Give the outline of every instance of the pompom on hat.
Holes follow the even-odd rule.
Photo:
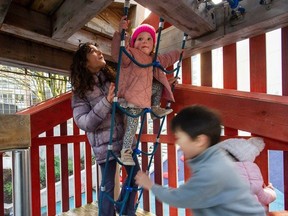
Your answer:
[[[223,149],[227,151],[240,161],[242,162],[247,161],[254,162],[255,159],[265,147],[265,144],[262,138],[258,137],[253,137],[249,139],[248,140],[243,138],[233,138],[225,140],[219,143],[218,146]]]
[[[155,45],[156,39],[156,32],[154,27],[148,24],[144,24],[140,25],[133,31],[130,42],[130,46],[133,47],[134,47],[134,44],[139,34],[143,32],[147,32],[150,33],[151,36],[153,40],[153,41]]]

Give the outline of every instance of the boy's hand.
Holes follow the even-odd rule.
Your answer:
[[[153,183],[148,176],[148,175],[141,171],[138,171],[137,175],[135,177],[136,184],[138,184],[138,186],[142,187],[147,190],[150,190],[152,188],[153,184]]]

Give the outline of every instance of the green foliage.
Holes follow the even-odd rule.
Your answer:
[[[12,185],[12,170],[10,169],[3,169],[3,174],[4,190],[4,202],[7,203],[12,203],[12,194],[13,190]]]

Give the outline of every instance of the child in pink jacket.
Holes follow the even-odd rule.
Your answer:
[[[129,113],[136,115],[140,114],[144,108],[151,108],[153,113],[160,117],[167,115],[172,112],[172,109],[165,109],[160,107],[160,101],[162,96],[168,100],[174,102],[174,97],[165,73],[158,68],[153,71],[153,66],[147,67],[141,67],[137,65],[123,52],[118,88],[119,86],[118,95],[120,105]],[[131,37],[130,44],[127,42],[125,46],[128,53],[139,63],[143,65],[150,64],[153,62],[154,56],[154,50],[156,39],[156,33],[154,27],[147,24],[142,24],[135,29]],[[124,165],[129,165],[133,166],[134,162],[132,158],[132,151],[131,146],[137,130],[139,119],[126,115],[126,129],[123,142],[123,147],[121,153],[121,160]],[[129,22],[124,15],[119,23],[119,31],[114,32],[111,51],[113,58],[117,63],[120,49],[121,36],[120,32],[124,29],[127,30]],[[180,54],[180,50],[176,50],[165,54],[157,55],[157,61],[165,68],[173,64],[179,60]],[[130,39],[127,37],[126,41]],[[125,99],[124,100],[120,102],[121,99]]]
[[[236,165],[239,170],[240,174],[247,182],[250,186],[251,191],[256,197],[260,203],[264,206],[268,205],[276,199],[276,194],[273,187],[270,182],[267,187],[264,184],[262,175],[260,170],[256,163],[254,163],[255,158],[257,157],[264,148],[265,144],[262,138],[257,137],[253,137],[249,139],[242,139],[236,138],[228,139],[219,143],[219,147],[225,150],[231,157],[235,161]]]

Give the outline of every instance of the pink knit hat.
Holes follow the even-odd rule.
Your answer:
[[[155,45],[156,39],[156,32],[154,27],[148,24],[141,24],[143,25],[139,25],[133,32],[131,37],[130,46],[133,47],[134,47],[135,40],[136,40],[139,34],[143,32],[146,32],[150,33],[151,36],[153,40],[153,41]]]

